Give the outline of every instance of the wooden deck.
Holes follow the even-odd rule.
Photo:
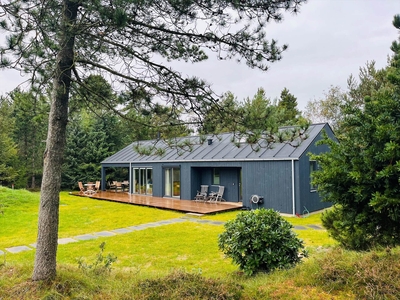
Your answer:
[[[133,196],[125,192],[101,191],[93,195],[84,195],[77,192],[72,194],[77,196],[88,197],[95,199],[111,201],[131,204],[173,210],[184,212],[203,214],[209,214],[239,209],[243,207],[241,202],[224,202],[212,203],[196,202],[192,200],[182,200],[169,198],[165,198],[133,194]]]

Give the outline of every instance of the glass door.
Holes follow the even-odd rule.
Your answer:
[[[172,172],[173,190],[173,197],[180,197],[180,169],[174,168],[173,168]]]
[[[165,196],[172,196],[172,188],[171,179],[172,169],[167,168],[166,170],[165,168],[165,193],[164,191]]]
[[[153,174],[152,169],[148,168],[147,170],[146,168],[146,194],[150,194],[151,196],[153,189]]]
[[[178,168],[165,168],[165,178],[164,176],[165,184],[165,190],[164,192],[165,196],[174,197],[180,197],[180,169]]]
[[[152,168],[133,168],[133,172],[132,173],[133,177],[132,179],[133,185],[133,190],[132,188],[133,193],[139,194],[150,195],[152,194],[153,180],[153,175]]]
[[[134,168],[133,175],[133,193],[139,193],[140,188],[139,190],[140,185],[139,180],[140,176],[139,175],[139,168]]]

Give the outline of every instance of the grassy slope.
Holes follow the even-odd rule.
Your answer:
[[[278,271],[271,274],[259,274],[254,277],[248,278],[237,273],[237,267],[218,250],[216,241],[219,233],[223,231],[223,226],[200,224],[188,221],[181,223],[163,226],[111,237],[68,244],[59,246],[58,257],[58,279],[48,286],[28,280],[32,272],[34,250],[0,257],[0,299],[33,299],[48,296],[53,298],[110,299],[129,298],[146,299],[146,292],[138,288],[144,286],[141,280],[166,276],[173,270],[181,269],[194,274],[199,274],[220,282],[227,282],[229,287],[234,283],[239,283],[243,286],[242,299],[348,299],[356,297],[369,299],[380,298],[396,299],[400,294],[400,287],[393,285],[389,286],[384,282],[400,282],[400,275],[390,269],[391,265],[399,270],[400,253],[398,249],[389,254],[384,251],[376,257],[372,255],[343,251],[332,248],[333,243],[325,231],[310,229],[296,231],[311,249],[312,256],[294,269]],[[75,197],[62,192],[60,211],[60,238],[79,234],[112,229],[160,220],[180,217],[184,214],[174,212]],[[28,244],[35,240],[39,195],[23,191],[12,191],[0,187],[0,204],[4,204],[4,215],[0,215],[0,249],[4,250],[5,246]],[[81,258],[89,265],[95,263],[101,241],[106,241],[105,254],[112,253],[118,257],[111,273],[96,275],[78,268],[77,258]],[[320,224],[319,215],[313,215],[308,218],[287,218],[294,225]],[[174,292],[183,291],[186,284],[175,280],[171,291],[165,291],[170,299],[179,299],[183,296],[172,296]],[[202,218],[226,221],[235,217],[238,212],[231,212]],[[197,283],[189,282],[189,289],[193,289]],[[380,295],[379,291],[385,291],[385,296]],[[374,274],[378,274],[382,279],[377,278]],[[228,289],[224,286],[217,289]],[[166,279],[158,279],[162,282]]]
[[[113,202],[94,200],[89,198],[73,196],[63,191],[60,196],[60,213],[59,238],[71,237],[77,235],[114,229],[167,219],[171,219],[183,216],[183,213],[129,205],[121,205]],[[25,190],[10,190],[0,186],[0,204],[2,204],[3,215],[0,214],[0,249],[7,247],[31,244],[35,242],[37,234],[37,223],[39,204],[39,193],[31,193]]]

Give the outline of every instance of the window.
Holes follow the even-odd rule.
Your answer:
[[[214,168],[213,171],[213,185],[219,185],[220,183],[220,169],[218,168]]]
[[[153,175],[152,168],[133,168],[133,172],[132,173],[134,186],[133,187],[133,193],[151,195],[152,193],[152,183],[153,185],[152,178]]]
[[[311,160],[310,161],[310,190],[313,191],[317,190],[317,185],[315,184],[313,184],[312,179],[312,173],[317,170],[319,169],[319,167],[317,161]]]
[[[180,169],[178,168],[165,168],[164,173],[165,178],[164,179],[164,185],[165,183],[164,192],[165,196],[180,197]]]

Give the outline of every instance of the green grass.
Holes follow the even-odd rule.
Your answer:
[[[336,245],[337,243],[330,237],[325,229],[319,230],[308,228],[305,230],[301,230],[293,229],[297,234],[304,242],[307,247],[314,247],[323,246],[321,247]],[[303,217],[303,218],[288,216],[282,217],[289,222],[294,226],[298,225],[301,226],[314,225],[318,225],[322,228],[321,218],[321,213],[314,213],[309,215],[309,217]],[[220,213],[213,215],[207,215],[201,218],[222,221],[228,221],[234,219],[241,211],[232,211],[230,212]]]
[[[67,244],[58,246],[58,277],[53,283],[33,282],[29,279],[33,271],[34,250],[0,256],[0,299],[198,299],[202,298],[232,299],[398,299],[400,295],[400,249],[384,250],[372,253],[359,253],[341,250],[324,230],[295,230],[310,249],[311,256],[291,270],[280,270],[267,274],[260,273],[253,277],[246,277],[217,248],[217,237],[224,229],[224,225],[213,225],[187,221],[104,238]],[[71,196],[67,193],[61,193],[60,218],[60,237],[70,237],[75,235],[113,229],[161,220],[183,217],[182,213]],[[0,187],[0,208],[4,214],[0,214],[0,249],[15,245],[27,245],[35,241],[39,194],[20,190],[11,190]],[[110,272],[97,273],[79,268],[78,259],[81,259],[89,265],[95,263],[101,242],[106,242],[105,255],[111,253],[117,257]],[[307,218],[285,218],[294,225],[321,224],[318,213]],[[228,212],[201,218],[226,221],[233,219],[238,212]]]
[[[184,216],[177,212],[144,207],[97,200],[85,197],[79,197],[71,195],[63,191],[60,195],[60,213],[59,238],[71,237],[77,235],[121,228],[146,223],[175,218]],[[35,242],[37,234],[37,224],[40,194],[38,193],[32,193],[25,190],[10,190],[0,186],[0,201],[3,205],[3,214],[0,214],[0,249],[7,247],[30,244]]]

